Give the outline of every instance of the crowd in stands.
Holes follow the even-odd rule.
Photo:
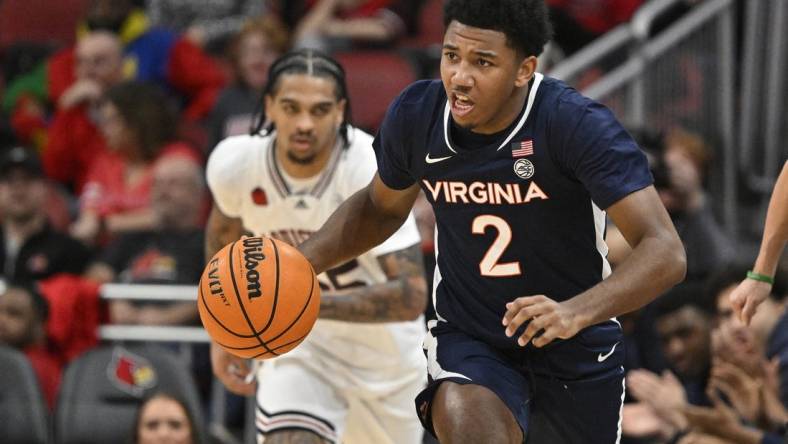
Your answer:
[[[98,344],[97,326],[108,323],[142,325],[199,325],[196,307],[193,303],[139,303],[117,300],[108,303],[98,298],[101,283],[197,284],[203,268],[203,227],[210,208],[204,181],[204,162],[213,147],[225,137],[247,133],[259,107],[269,65],[290,48],[311,47],[339,54],[357,50],[404,54],[415,78],[435,73],[435,62],[423,37],[441,27],[441,17],[423,17],[441,0],[87,0],[73,28],[73,38],[37,46],[16,41],[39,59],[19,65],[12,45],[0,49],[3,72],[15,75],[0,79],[0,267],[0,343],[23,351],[33,365],[48,406],[54,409],[62,371],[75,358]],[[647,307],[620,319],[626,336],[628,398],[623,413],[623,442],[634,444],[779,443],[788,421],[788,317],[785,307],[787,269],[781,269],[768,297],[747,327],[735,317],[728,297],[755,259],[739,256],[710,209],[706,176],[716,151],[690,128],[675,127],[661,133],[646,128],[631,130],[649,156],[658,191],[687,249],[688,280]],[[556,44],[567,56],[629,18],[644,0],[548,0],[556,26]],[[192,417],[177,397],[157,393],[142,405],[134,431],[135,442],[154,442],[155,434],[178,436],[174,442],[196,442]],[[608,238],[612,266],[628,254],[627,243],[612,226]],[[433,251],[430,208],[418,208],[425,253]],[[374,98],[384,112],[391,97]],[[196,352],[195,357],[208,366],[207,355]]]

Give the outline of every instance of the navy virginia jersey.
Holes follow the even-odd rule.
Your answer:
[[[405,89],[390,107],[374,143],[380,178],[390,188],[403,189],[418,183],[433,206],[436,217],[436,263],[433,298],[438,321],[444,321],[498,348],[516,348],[516,337],[507,339],[501,322],[507,303],[521,296],[542,294],[561,302],[592,287],[610,274],[605,241],[605,209],[625,196],[653,183],[645,155],[606,107],[587,98],[560,81],[535,74],[523,112],[502,139],[488,146],[465,149],[452,141],[450,106],[441,81],[420,81]]]

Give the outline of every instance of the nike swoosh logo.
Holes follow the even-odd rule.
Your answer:
[[[432,164],[440,162],[451,158],[452,156],[443,157],[437,158],[430,158],[430,156],[428,152],[426,158],[425,156],[425,160],[428,164]]]
[[[602,353],[599,354],[597,358],[598,362],[603,362],[613,354],[618,344],[618,342],[617,342],[608,353],[603,355]]]

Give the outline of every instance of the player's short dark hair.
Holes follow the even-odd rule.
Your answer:
[[[704,290],[704,283],[695,281],[681,283],[656,299],[652,304],[651,308],[655,319],[674,313],[686,307],[692,307],[697,309],[702,313],[711,317],[716,312],[714,302]]]
[[[339,129],[339,134],[345,142],[345,147],[349,145],[348,128],[350,124],[351,108],[346,81],[345,69],[335,60],[325,53],[312,49],[302,49],[288,52],[274,62],[269,69],[267,82],[260,99],[259,108],[251,130],[251,135],[255,135],[264,131],[269,134],[274,128],[273,122],[269,122],[266,127],[265,108],[265,97],[275,93],[281,76],[287,74],[305,74],[311,76],[333,79],[335,86],[336,100],[346,100],[344,117]]]
[[[553,30],[549,18],[548,10],[544,0],[448,0],[444,6],[444,26],[446,27],[455,20],[464,25],[503,32],[507,39],[509,46],[525,56],[539,56],[542,52],[545,44],[552,38]]]

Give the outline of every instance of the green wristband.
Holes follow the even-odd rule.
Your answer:
[[[771,285],[775,284],[774,283],[774,278],[770,276],[758,273],[752,271],[748,271],[746,275],[747,278],[750,279],[758,281],[767,283]]]

